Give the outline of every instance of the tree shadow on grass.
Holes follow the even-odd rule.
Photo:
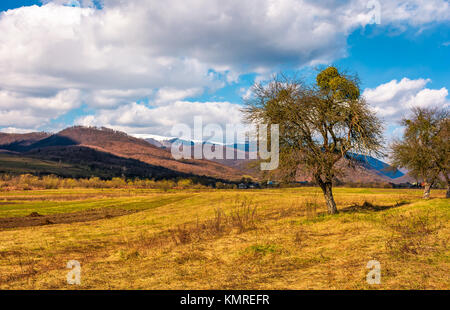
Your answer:
[[[369,202],[365,202],[361,205],[357,204],[347,207],[341,209],[340,212],[345,213],[365,212],[363,213],[371,212],[376,212],[383,211],[395,208],[400,207],[409,203],[409,202],[405,201],[401,201],[391,205],[375,205]]]

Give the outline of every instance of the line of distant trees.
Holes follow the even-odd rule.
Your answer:
[[[116,177],[111,179],[100,179],[99,177],[81,178],[74,178],[60,177],[53,175],[41,176],[37,176],[29,174],[17,175],[2,174],[0,177],[0,190],[6,191],[15,190],[28,190],[51,189],[59,189],[63,188],[67,189],[80,188],[120,188],[124,189],[128,188],[133,189],[158,189],[166,191],[170,189],[201,189],[208,188],[208,185],[203,184],[192,179],[179,178],[177,179],[164,179],[160,180],[144,179],[134,178],[136,179],[129,179]]]

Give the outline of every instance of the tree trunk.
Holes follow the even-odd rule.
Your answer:
[[[446,181],[447,189],[446,194],[446,198],[450,198],[450,179],[448,174],[445,170],[444,173],[443,172]]]
[[[328,210],[328,214],[337,214],[338,212],[335,201],[333,196],[332,189],[332,184],[330,181],[329,183],[325,183],[321,185],[321,187],[323,191],[327,206]]]
[[[424,190],[423,199],[430,199],[431,183],[425,182],[424,186]]]

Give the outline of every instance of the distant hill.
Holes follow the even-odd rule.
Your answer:
[[[338,176],[337,179],[339,182],[368,184],[369,183],[396,183],[415,182],[412,178],[398,170],[394,169],[388,164],[380,160],[373,157],[350,153],[347,155],[357,161],[356,167],[350,168],[344,159],[338,164],[344,172],[343,176]],[[254,167],[254,160],[249,159],[249,143],[236,143],[229,145],[216,145],[223,150],[224,159],[214,159],[215,162],[240,170],[244,173],[256,177],[261,177],[261,171]],[[170,148],[173,143],[178,141],[185,145],[193,147],[199,144],[192,141],[175,139],[174,138],[159,141],[163,148]],[[313,182],[312,176],[306,171],[306,173],[300,166],[295,179],[300,182],[303,181]],[[234,159],[225,159],[225,153],[231,148],[235,155]],[[271,177],[275,179],[281,179],[277,172],[273,172]],[[244,159],[236,159],[238,158],[246,158]]]
[[[357,183],[361,184],[378,183],[392,183],[397,184],[414,181],[412,178],[398,170],[393,169],[392,167],[378,159],[372,157],[355,154],[349,154],[348,156],[353,157],[356,161],[355,165],[349,165],[348,159],[341,159],[336,165],[343,171],[343,175],[336,176],[336,181],[343,183]],[[307,171],[299,167],[296,177],[297,181],[306,181],[310,182],[313,181],[312,175]]]
[[[236,169],[248,175],[258,178],[260,175],[260,170],[253,167],[251,163],[255,161],[250,159],[250,155],[249,148],[248,144],[241,144],[227,145],[215,144],[211,142],[203,142],[202,145],[209,144],[214,151],[217,147],[219,149],[223,159],[211,159],[211,161]],[[153,141],[159,142],[161,148],[169,150],[171,149],[173,143],[178,143],[184,146],[191,146],[191,154],[194,154],[194,146],[201,144],[196,142],[176,138],[164,139],[159,141],[152,138],[147,138],[146,140],[156,146],[159,145]],[[227,159],[226,152],[231,152],[234,154],[232,159]]]
[[[13,152],[1,151],[0,149],[0,173],[15,174],[26,174],[45,175],[52,174],[67,177],[73,177],[77,178],[82,177],[89,177],[93,175],[93,172],[89,170],[89,167],[85,166],[80,166],[48,160],[43,160],[36,158],[25,156]]]
[[[152,138],[146,138],[148,139],[144,139],[148,142],[153,145],[157,147],[161,147],[159,148],[163,147],[163,144],[157,140]]]
[[[387,177],[391,179],[395,179],[403,177],[405,174],[398,170],[393,168],[388,164],[380,160],[373,157],[357,154],[350,153],[348,156],[355,159],[365,167],[368,169],[376,171],[379,175]]]
[[[51,134],[43,132],[33,132],[35,133],[17,134],[0,133],[0,149],[2,148],[1,146],[8,146],[8,149],[15,151],[22,151],[27,150],[29,146],[37,142],[50,136]]]
[[[254,160],[249,159],[248,145],[243,143],[231,145],[210,144],[214,149],[219,148],[225,154],[230,151],[234,153],[236,159],[192,160],[175,160],[170,153],[172,144],[179,140],[183,145],[192,148],[192,155],[196,142],[171,138],[159,141],[155,138],[140,139],[112,129],[75,126],[61,131],[55,134],[41,133],[17,134],[10,134],[0,133],[0,154],[3,158],[1,172],[26,171],[30,172],[34,171],[39,174],[52,173],[66,176],[88,176],[95,175],[104,178],[118,176],[156,178],[167,178],[197,176],[220,180],[239,181],[244,174],[258,178],[262,176]],[[358,164],[353,168],[349,168],[345,160],[338,163],[344,172],[342,176],[337,177],[338,182],[353,183],[400,183],[415,181],[401,172],[393,169],[386,163],[376,158],[354,154],[347,155],[357,160]],[[312,181],[311,174],[299,167],[296,177],[297,181]],[[272,177],[276,178],[276,171]]]
[[[28,140],[20,138],[3,138],[6,143],[0,144],[0,149],[18,152],[25,156],[46,160],[51,159],[66,162],[93,166],[92,161],[98,166],[106,170],[111,163],[110,155],[114,155],[116,160],[120,158],[126,171],[136,166],[136,162],[123,162],[132,159],[151,166],[151,170],[141,168],[141,173],[132,173],[146,177],[150,175],[155,176],[177,175],[181,176],[192,175],[209,177],[224,180],[239,180],[242,174],[239,170],[210,161],[204,160],[189,160],[175,161],[169,151],[155,146],[145,140],[136,138],[121,132],[105,128],[97,128],[76,126],[66,129],[56,134],[50,135],[43,134],[39,136],[34,135]],[[95,150],[97,161],[93,158]],[[73,156],[76,149],[78,156]],[[84,148],[72,148],[76,146]]]

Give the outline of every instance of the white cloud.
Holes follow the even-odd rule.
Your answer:
[[[422,79],[412,80],[404,77],[401,81],[393,80],[387,83],[380,85],[373,89],[365,89],[363,95],[372,106],[380,117],[389,122],[398,122],[409,112],[412,107],[431,107],[435,106],[444,108],[450,106],[450,101],[448,97],[448,91],[446,88],[436,89],[430,89],[425,86],[432,81],[429,79]]]
[[[11,133],[16,134],[29,133],[34,130],[31,128],[22,128],[10,127],[6,127],[4,128],[0,128],[0,132],[5,133]]]
[[[427,85],[431,83],[431,79],[418,79],[414,80],[405,78],[399,81],[393,80],[389,82],[372,89],[365,89],[363,95],[380,118],[385,121],[386,129],[385,134],[388,145],[394,138],[399,138],[403,135],[404,129],[400,124],[401,119],[410,115],[411,108],[416,107],[437,107],[446,108],[450,107],[450,101],[447,88],[435,89],[426,88]]]
[[[226,124],[240,124],[242,119],[241,109],[240,105],[227,102],[197,102],[177,101],[166,105],[153,108],[143,104],[134,103],[122,106],[115,110],[100,110],[95,114],[82,117],[75,122],[79,125],[90,126],[104,126],[125,131],[131,134],[147,134],[166,135],[170,134],[172,127],[178,124],[186,124],[193,128],[194,117],[198,116],[202,117],[204,125],[209,124],[217,124],[225,128]]]
[[[162,88],[157,91],[155,100],[155,104],[161,105],[164,104],[169,103],[180,100],[199,95],[202,93],[202,89],[200,88],[181,89],[167,88]]]
[[[200,94],[206,89],[217,89],[227,83],[236,83],[242,73],[255,72],[263,77],[284,63],[296,67],[332,61],[346,54],[346,37],[355,29],[370,22],[372,14],[367,8],[367,0],[333,1],[285,0],[207,0],[166,0],[102,0],[103,8],[99,11],[91,0],[44,0],[45,5],[25,7],[0,13],[0,93],[6,97],[5,103],[0,103],[0,126],[18,127],[42,125],[85,102],[88,107],[96,109],[117,109],[123,112],[122,119],[139,106],[131,103],[146,98],[159,107],[172,106],[185,99]],[[450,7],[446,0],[418,0],[402,1],[386,0],[381,3],[382,23],[400,26],[404,24],[418,26],[450,19]],[[195,104],[184,104],[182,109],[195,109]],[[49,114],[43,114],[46,104]],[[132,109],[126,114],[126,107]],[[78,95],[70,97],[76,91]]]
[[[240,88],[239,92],[243,100],[247,100],[251,99],[253,94],[252,87],[248,87],[250,88]]]
[[[424,25],[431,22],[446,22],[450,21],[450,3],[445,0],[412,0],[406,1],[404,0],[400,1],[380,1],[382,9],[382,19],[390,23],[397,23],[405,22],[410,25],[417,26]]]
[[[106,90],[98,90],[90,92],[86,100],[91,107],[100,108],[115,108],[121,104],[125,104],[133,102],[138,98],[145,98],[153,94],[153,89],[128,89],[124,90],[120,89],[108,89]]]
[[[24,127],[29,128],[37,128],[47,124],[50,120],[62,115],[71,110],[80,106],[81,102],[81,94],[79,90],[73,89],[67,89],[56,93],[55,95],[47,97],[31,96],[24,95],[20,93],[5,91],[0,91],[0,126]]]

